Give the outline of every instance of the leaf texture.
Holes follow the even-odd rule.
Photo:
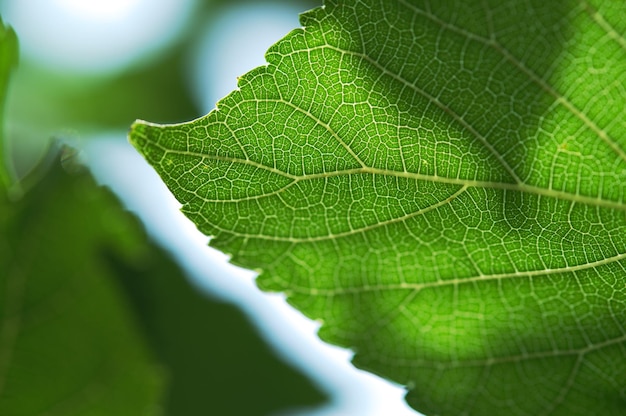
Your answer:
[[[221,101],[210,115],[187,124],[162,126],[137,121],[129,137],[183,204],[183,210],[211,240],[211,245],[231,255],[234,263],[262,271],[257,282],[263,289],[286,292],[290,302],[307,315],[322,321],[321,338],[356,350],[355,364],[408,386],[407,402],[425,414],[616,415],[626,412],[626,27],[624,3],[608,1],[462,1],[355,0],[342,2],[332,1],[301,16],[302,26],[267,51],[268,64],[239,78],[239,89]]]

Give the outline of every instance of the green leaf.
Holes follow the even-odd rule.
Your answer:
[[[110,194],[98,188],[88,176],[69,177],[58,166],[49,172],[43,165],[36,177],[46,175],[29,193],[15,202],[8,197],[13,184],[4,155],[5,138],[3,133],[0,137],[0,414],[26,416],[37,414],[64,415],[159,414],[164,378],[137,332],[132,318],[109,273],[103,270],[102,249],[109,246],[116,250],[125,250],[125,259],[136,259],[140,251],[135,234],[123,234],[129,227],[135,226]],[[10,72],[17,61],[17,39],[12,29],[3,27],[0,20],[0,110],[3,110]]]
[[[133,126],[130,140],[155,168],[201,231],[212,236],[211,245],[231,255],[233,263],[261,270],[258,282],[263,289],[285,292],[292,305],[323,324],[319,334],[324,340],[356,349],[355,364],[408,386],[408,404],[427,414],[492,414],[619,415],[626,413],[626,25],[626,3],[609,1],[523,2],[516,1],[442,2],[354,0],[330,2],[300,17],[304,29],[294,31],[267,52],[268,65],[239,78],[239,89],[221,101],[210,115],[187,124],[160,126],[140,121]]]
[[[207,415],[265,415],[292,408],[320,405],[327,398],[307,378],[276,357],[241,312],[234,307],[208,298],[189,285],[180,269],[163,250],[148,241],[137,221],[123,209],[110,193],[100,188],[84,173],[69,175],[57,167],[19,202],[0,201],[0,333],[0,414],[29,416],[37,414],[62,415]]]
[[[181,415],[232,414],[263,415],[282,410],[320,404],[326,398],[307,378],[277,358],[242,314],[235,307],[211,300],[190,286],[169,255],[148,240],[139,224],[108,191],[99,188],[74,160],[75,151],[66,148],[61,161],[74,175],[69,175],[58,166],[58,154],[53,151],[26,181],[26,193],[14,191],[7,175],[7,188],[0,180],[0,414],[18,416],[45,415]],[[17,45],[14,33],[7,28],[0,36],[0,86],[6,87],[10,70],[16,59]],[[150,73],[158,77],[159,69],[143,72],[143,84],[126,80],[141,92]],[[41,120],[31,111],[29,117],[41,128]],[[248,400],[239,400],[244,393]]]
[[[70,176],[57,166],[46,173],[46,177],[17,202],[8,202],[4,192],[0,196],[0,414],[19,416],[42,415],[149,415],[160,414],[164,381],[163,373],[142,338],[132,314],[107,265],[105,251],[113,250],[127,262],[155,268],[162,267],[163,261],[157,262],[145,256],[143,235],[135,220],[123,211],[110,193],[98,188],[89,175]]]
[[[170,383],[164,408],[167,415],[202,416],[210,414],[221,415],[268,415],[297,408],[318,406],[327,398],[307,379],[276,357],[241,311],[232,305],[209,299],[180,276],[180,271],[171,263],[164,262],[156,268],[137,267],[120,259],[119,255],[111,252],[109,256],[116,276],[132,303],[148,340],[161,361],[166,367]],[[153,247],[148,257],[152,259],[166,257],[163,253]]]
[[[0,192],[9,187],[11,183],[11,177],[6,165],[6,160],[4,142],[4,105],[11,71],[17,63],[18,57],[18,47],[17,38],[12,28],[5,26],[0,16]]]

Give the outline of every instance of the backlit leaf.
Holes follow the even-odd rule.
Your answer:
[[[131,141],[159,173],[201,231],[214,237],[210,245],[232,255],[233,263],[261,270],[257,283],[266,290],[284,291],[294,306],[323,324],[319,335],[327,341],[356,349],[355,364],[408,386],[408,403],[427,414],[492,414],[619,415],[626,412],[626,22],[626,3],[613,1],[413,1],[351,0],[330,2],[302,16],[303,29],[294,31],[267,52],[268,65],[240,77],[239,89],[221,101],[214,112],[189,124],[162,126],[138,121],[131,131]]]

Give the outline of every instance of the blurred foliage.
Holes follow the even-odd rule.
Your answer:
[[[163,378],[152,356],[137,331],[136,325],[106,266],[103,250],[113,250],[128,261],[154,269],[167,260],[149,257],[148,247],[136,224],[119,206],[109,193],[97,188],[87,175],[70,177],[57,166],[21,200],[13,203],[7,200],[5,192],[0,197],[0,210],[3,214],[0,229],[2,252],[0,259],[0,303],[2,307],[0,326],[0,414],[20,416],[43,414],[57,415],[82,414],[86,415],[143,414],[156,414],[163,390]]]
[[[45,410],[51,414],[128,415],[155,414],[159,403],[168,415],[230,415],[262,415],[292,407],[311,406],[322,402],[323,396],[309,381],[275,357],[241,313],[232,306],[213,301],[191,287],[179,269],[163,250],[148,242],[138,222],[122,209],[110,192],[98,187],[84,171],[70,175],[57,165],[23,198],[14,204],[3,198],[0,209],[4,215],[0,229],[2,252],[0,259],[0,302],[3,306],[0,363],[0,415],[39,415]],[[163,375],[168,380],[166,393],[163,397]]]
[[[325,397],[302,376],[276,358],[241,312],[232,305],[209,300],[183,279],[173,277],[181,273],[173,263],[162,263],[158,270],[147,269],[125,261],[112,250],[109,254],[113,269],[130,300],[141,322],[147,337],[161,361],[166,364],[171,383],[166,408],[169,415],[206,415],[207,408],[218,415],[266,415],[280,410],[320,404]]]
[[[101,131],[114,130],[125,130],[137,118],[147,118],[169,122],[192,119],[200,115],[193,102],[188,88],[185,84],[184,71],[180,50],[174,49],[171,54],[166,54],[152,64],[132,68],[113,77],[79,77],[51,72],[31,64],[25,64],[17,71],[9,99],[7,115],[11,137],[15,150],[13,157],[18,176],[23,176],[44,152],[51,137],[81,140]]]
[[[190,96],[181,62],[185,50],[174,46],[148,65],[135,67],[112,78],[76,79],[24,64],[15,75],[9,111],[11,125],[8,140],[29,142],[33,149],[16,162],[26,191],[20,198],[9,192],[9,174],[0,181],[0,415],[139,415],[154,414],[181,415],[232,414],[261,415],[321,403],[326,397],[303,376],[275,356],[240,311],[234,307],[211,299],[193,288],[169,255],[148,240],[138,221],[124,209],[110,192],[97,186],[88,173],[76,163],[69,148],[64,151],[62,169],[57,152],[47,152],[51,136],[83,136],[112,129],[126,129],[135,118],[146,118],[167,122],[199,116]],[[17,49],[14,33],[0,24],[0,86],[4,94]],[[0,172],[7,172],[4,157],[0,162]],[[194,26],[203,20],[196,14]],[[4,149],[7,142],[0,141],[0,149]],[[45,155],[38,163],[34,158]]]
[[[3,118],[6,95],[10,74],[17,62],[18,58],[18,45],[16,35],[12,28],[5,26],[0,17],[0,188],[9,186],[10,180],[9,173],[5,166],[5,155],[3,143],[4,143],[4,118]]]

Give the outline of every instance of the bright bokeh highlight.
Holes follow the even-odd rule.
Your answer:
[[[158,7],[150,0],[9,0],[4,2],[0,10],[5,18],[16,30],[20,39],[20,47],[24,58],[54,70],[73,73],[97,74],[118,71],[149,56],[173,41],[183,32],[186,21],[192,12],[196,0],[159,0]]]
[[[307,10],[300,4],[286,4],[258,2],[258,3],[234,5],[212,16],[191,55],[191,79],[195,96],[200,107],[204,112],[208,112],[214,108],[217,101],[237,88],[237,78],[255,68],[266,64],[264,56],[266,50],[293,29],[300,27],[298,15]]]

